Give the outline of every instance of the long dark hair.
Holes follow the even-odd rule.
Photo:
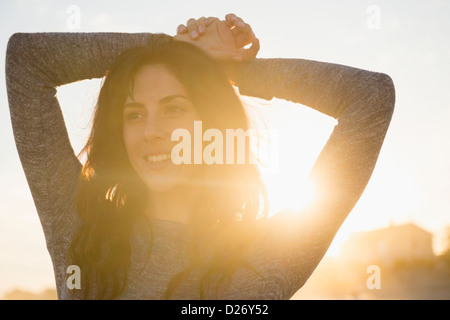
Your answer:
[[[164,33],[150,36],[148,45],[125,50],[113,63],[106,74],[97,102],[90,136],[79,156],[85,155],[86,159],[80,179],[77,203],[77,211],[82,223],[71,243],[67,256],[67,263],[76,264],[83,270],[83,286],[84,298],[117,298],[125,289],[131,254],[130,240],[136,222],[142,218],[146,187],[129,162],[123,139],[123,105],[128,96],[132,96],[134,76],[142,66],[161,63],[184,85],[202,119],[203,129],[214,128],[221,130],[225,134],[226,129],[249,129],[250,125],[244,107],[220,65],[195,46],[185,42],[177,41]],[[244,258],[245,251],[254,235],[259,219],[267,216],[268,210],[267,192],[256,164],[210,165],[205,169],[206,182],[203,187],[202,199],[198,206],[198,214],[193,226],[195,231],[189,252],[189,262],[185,270],[174,276],[168,286],[165,298],[170,298],[179,283],[193,270],[202,270],[203,277],[199,286],[201,298],[205,296],[205,286],[214,278],[218,283],[230,278],[239,267],[248,266]],[[95,283],[95,294],[92,290],[88,283]]]

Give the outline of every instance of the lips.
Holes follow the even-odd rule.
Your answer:
[[[163,152],[159,152],[157,153],[151,153],[147,154],[143,157],[146,164],[146,167],[152,169],[161,169],[166,167],[172,164],[171,155],[171,153]]]
[[[161,154],[149,155],[145,157],[146,160],[152,163],[164,161],[170,159],[171,159],[171,155],[167,153],[163,153],[165,154]]]

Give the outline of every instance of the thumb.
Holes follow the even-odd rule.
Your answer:
[[[254,38],[254,39],[250,47],[246,49],[244,48],[240,48],[239,51],[239,56],[243,59],[241,60],[247,61],[255,59],[260,49],[260,43],[258,38]]]

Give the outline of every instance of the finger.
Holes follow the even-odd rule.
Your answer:
[[[256,58],[258,51],[259,53],[260,47],[260,43],[259,39],[255,37],[253,42],[252,43],[251,47],[247,50],[247,57],[251,60],[255,58]]]
[[[238,27],[238,29],[243,31],[248,25],[244,22],[242,18],[238,17],[236,17],[235,21],[234,19],[234,24],[237,29]]]
[[[255,38],[255,33],[254,35],[253,31],[249,25],[247,24],[245,29],[242,31],[237,29],[239,28],[235,28],[231,30],[235,38],[237,47],[241,48],[253,42]]]
[[[177,28],[177,34],[183,34],[187,32],[188,30],[186,26],[182,24],[180,24]]]
[[[187,21],[187,25],[188,33],[191,39],[194,40],[198,39],[199,37],[199,32],[196,19],[195,19],[192,18]]]
[[[248,49],[242,48],[239,49],[239,56],[245,61],[249,61],[255,59],[260,49],[260,43],[258,38],[254,38],[254,39],[251,46]]]
[[[216,17],[209,17],[205,19],[205,23],[207,27],[213,23],[214,22],[220,21],[220,19]]]
[[[206,18],[204,17],[202,17],[198,19],[196,23],[197,24],[197,28],[200,35],[204,34],[206,31],[206,24],[205,22]]]
[[[239,17],[233,14],[228,14],[226,17],[226,21],[228,21],[227,25],[231,28],[232,33],[235,37],[238,48],[241,48],[249,44],[254,40],[255,36],[250,25],[246,23]]]
[[[240,31],[235,28],[231,30],[236,40],[236,44],[238,48],[241,48],[251,43],[252,43],[255,38],[255,36],[250,26],[248,26],[248,28],[244,31]]]
[[[245,27],[245,23],[242,18],[236,16],[235,14],[231,13],[232,14],[228,14],[225,16],[225,20],[227,24],[229,27],[233,27],[233,26],[237,28],[244,29]]]
[[[238,17],[234,14],[232,13],[225,15],[225,21],[228,27],[229,26],[230,28],[234,26],[234,22],[237,18]]]
[[[246,33],[251,34],[252,32],[252,30],[249,24],[245,23],[243,19],[239,17],[234,16],[233,21],[235,28],[232,29],[234,33],[235,34],[242,33]]]

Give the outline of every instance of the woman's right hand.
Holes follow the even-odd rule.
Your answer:
[[[212,57],[220,62],[228,62],[233,61],[238,62],[251,60],[255,58],[260,48],[258,38],[256,38],[250,26],[240,18],[233,14],[227,14],[224,21],[214,17],[196,19],[190,18],[186,25],[179,25],[177,29],[177,34],[174,38],[177,40],[189,42],[199,47]],[[244,47],[251,44],[249,48]]]

